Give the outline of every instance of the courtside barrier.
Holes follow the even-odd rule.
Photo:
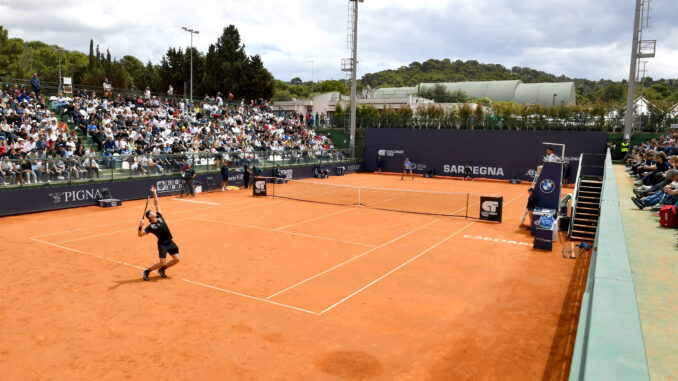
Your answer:
[[[178,175],[170,176],[144,177],[136,179],[116,181],[94,182],[87,182],[70,185],[64,185],[9,189],[0,192],[0,216],[95,205],[97,200],[102,197],[102,189],[107,188],[113,197],[122,201],[146,198],[150,186],[156,186],[159,196],[176,195],[180,194],[182,190],[182,180]],[[198,174],[195,180],[196,184],[201,184],[203,191],[208,191],[221,185],[221,175],[217,172]],[[315,166],[285,167],[280,171],[289,178],[300,179],[314,177]],[[354,173],[364,170],[364,165],[361,161],[329,165],[325,166],[334,174],[337,167],[343,167],[346,173]],[[229,172],[229,185],[242,186],[244,176],[242,172],[233,172]],[[264,169],[263,176],[272,176],[273,169]]]
[[[578,161],[582,153],[605,154],[606,134],[598,132],[553,131],[449,130],[386,129],[366,129],[365,164],[368,171],[376,170],[377,156],[381,156],[383,163],[382,171],[402,173],[404,158],[410,158],[415,173],[424,174],[430,169],[440,176],[463,177],[465,164],[471,167],[474,177],[507,180],[513,178],[519,178],[526,181],[532,181],[547,149],[543,142],[555,142],[566,146],[566,160],[569,164],[569,179],[572,184],[577,176]],[[556,147],[556,153],[560,155],[560,149]]]
[[[619,205],[616,181],[609,151],[605,159],[603,188],[601,198],[601,208],[596,237],[590,263],[586,288],[583,296],[569,380],[649,380],[649,373],[642,330]]]

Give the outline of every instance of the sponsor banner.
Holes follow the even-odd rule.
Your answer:
[[[384,157],[404,156],[405,155],[405,151],[401,150],[382,149],[378,149],[378,155]]]
[[[474,166],[470,166],[473,175],[483,177],[499,177],[504,176],[504,171],[503,167],[494,167]],[[445,164],[443,167],[443,175],[456,176],[463,177],[465,165]]]
[[[366,132],[365,152],[367,172],[376,170],[376,158],[381,155],[383,162],[382,171],[400,173],[403,169],[403,160],[407,157],[416,165],[412,167],[415,173],[423,174],[432,167],[438,175],[457,177],[462,177],[464,166],[469,165],[472,169],[474,177],[507,180],[514,177],[526,181],[533,181],[538,166],[542,164],[547,146],[542,142],[552,142],[566,145],[566,160],[569,164],[568,177],[571,183],[576,180],[579,156],[583,153],[604,154],[606,146],[606,134],[601,132],[551,131],[454,130],[380,129],[368,128]],[[555,153],[560,152],[561,148],[555,145]]]
[[[172,177],[142,178],[133,180],[38,187],[30,187],[6,190],[0,191],[0,216],[86,206],[96,205],[98,200],[102,198],[103,189],[108,189],[112,197],[121,201],[143,199],[149,194],[149,188],[154,185],[158,190],[158,194],[162,196],[181,194],[183,182],[177,175]],[[195,184],[202,184],[202,191],[209,191],[220,186],[219,173],[197,174]],[[315,166],[310,166],[283,169],[290,177],[301,178],[313,177]],[[325,166],[333,173],[336,166],[343,166],[347,168],[347,172],[358,172],[364,170],[364,162],[352,162],[351,163],[335,164]],[[243,182],[243,176],[242,172],[229,171],[229,185],[242,186]],[[262,176],[272,176],[272,169],[266,169]],[[210,176],[212,181],[207,181]]]
[[[537,207],[558,210],[561,193],[562,167],[562,163],[544,163],[542,170],[536,182],[534,191]]]
[[[266,181],[264,178],[256,177],[254,178],[253,189],[253,196],[267,196],[267,188]]]
[[[503,197],[480,196],[480,210],[479,219],[487,221],[500,222],[502,221],[502,217]]]

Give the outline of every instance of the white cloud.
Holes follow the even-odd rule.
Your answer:
[[[457,0],[406,1],[402,0],[369,0],[359,5],[359,74],[405,65],[431,58],[470,59],[507,66],[519,65],[573,77],[622,79],[627,77],[630,52],[633,3],[614,0],[546,0],[479,0],[472,2]],[[90,38],[118,58],[130,53],[143,61],[158,62],[169,47],[187,47],[190,36],[180,28],[184,25],[201,31],[194,39],[194,46],[203,51],[219,36],[226,25],[233,24],[239,29],[248,53],[261,55],[265,64],[277,78],[288,79],[297,76],[310,80],[312,59],[316,79],[346,77],[340,69],[341,59],[349,56],[346,46],[348,1],[278,0],[260,0],[251,2],[204,0],[199,3],[172,0],[164,2],[120,0],[114,2],[69,0],[49,1],[27,0],[0,0],[2,23],[11,36],[61,45],[68,49],[86,52]],[[658,38],[657,57],[647,63],[650,77],[678,78],[675,64],[678,53],[678,28],[673,21],[678,17],[678,10],[673,1],[653,1],[652,26],[646,33],[646,38]]]

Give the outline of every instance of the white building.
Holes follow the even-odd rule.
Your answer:
[[[330,92],[316,95],[310,100],[301,100],[281,101],[273,102],[273,111],[280,111],[295,112],[304,114],[309,113],[330,116],[334,113],[337,104],[341,104],[341,107],[345,110],[350,107],[350,97],[346,96],[342,96],[337,92]],[[356,101],[358,105],[362,105],[369,104],[379,111],[389,109],[398,109],[404,107],[409,107],[414,110],[420,105],[435,103],[431,100],[411,95],[407,95],[403,97],[385,98],[374,99],[358,98]]]

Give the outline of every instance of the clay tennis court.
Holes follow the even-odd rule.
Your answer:
[[[191,200],[162,196],[159,203],[180,250],[181,264],[168,270],[169,280],[152,273],[150,282],[142,281],[140,272],[158,259],[155,237],[138,238],[136,228],[146,200],[126,202],[119,208],[86,207],[2,218],[0,229],[3,238],[0,310],[0,373],[5,380],[57,379],[221,379],[337,380],[348,379],[414,380],[507,379],[523,380],[567,378],[580,301],[585,281],[586,259],[565,260],[557,243],[553,252],[532,251],[532,236],[517,226],[525,206],[528,186],[495,182],[416,178],[412,181],[389,175],[357,174],[320,180],[329,183],[414,190],[475,193],[504,196],[503,224],[458,218],[252,196],[251,190],[204,193]]]

